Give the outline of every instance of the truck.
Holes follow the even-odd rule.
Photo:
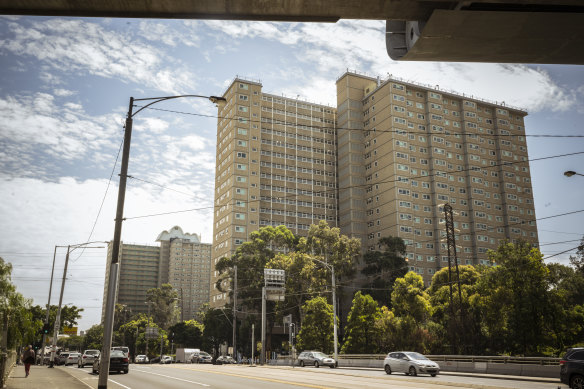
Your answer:
[[[193,355],[197,355],[200,354],[200,349],[184,348],[180,348],[176,349],[176,355],[175,362],[178,363],[190,363],[193,356]]]

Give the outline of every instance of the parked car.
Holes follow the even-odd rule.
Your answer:
[[[119,350],[113,350],[110,354],[109,372],[116,371],[122,373],[127,374],[129,370],[129,360],[125,353]],[[99,373],[100,365],[100,358],[95,358],[92,367],[92,371],[95,375]]]
[[[87,365],[93,365],[94,361],[99,358],[100,352],[99,350],[93,350],[89,349],[91,350],[85,350],[81,357],[78,360],[78,368],[82,368],[86,366]]]
[[[135,363],[148,363],[149,361],[148,357],[145,355],[137,355],[135,359]]]
[[[205,363],[212,364],[213,360],[213,359],[209,353],[202,351],[198,352],[200,353],[194,354],[191,358],[191,363]]]
[[[163,364],[169,364],[173,363],[173,358],[171,356],[163,355],[161,360],[160,363]]]
[[[327,355],[321,352],[317,351],[303,351],[298,357],[298,362],[301,367],[308,365],[313,365],[317,368],[321,366],[329,366],[330,368],[334,368],[338,366],[338,362],[334,359]]]
[[[580,347],[580,348],[570,348],[560,361],[560,378],[561,382],[568,385],[572,389],[584,389],[584,348]]]
[[[124,353],[128,358],[129,356],[129,347],[125,346],[115,346],[111,348],[112,352],[114,350],[118,350],[124,352]]]
[[[71,352],[64,361],[64,366],[71,365],[77,364],[81,355],[80,353],[76,352]]]
[[[63,352],[58,355],[55,356],[55,359],[54,364],[57,365],[65,365],[66,363],[66,361],[69,355],[69,352]]]
[[[149,363],[152,364],[159,363],[160,361],[160,356],[156,356],[158,357],[155,357],[149,360]]]
[[[426,373],[434,377],[439,373],[439,365],[435,362],[416,352],[390,352],[384,360],[384,368],[386,373],[389,374],[393,372],[402,372],[408,375],[415,376],[420,373]]]
[[[216,360],[216,364],[234,364],[237,362],[230,356],[219,356]]]

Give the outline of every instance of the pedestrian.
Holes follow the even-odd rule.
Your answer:
[[[35,352],[30,344],[25,350],[22,355],[22,361],[25,365],[25,369],[26,377],[28,377],[30,373],[30,368],[31,364],[35,363]]]

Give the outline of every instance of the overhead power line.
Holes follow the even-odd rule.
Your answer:
[[[556,138],[584,138],[584,135],[558,134],[487,134],[481,133],[480,136],[491,137],[514,137],[523,136],[527,137]],[[151,107],[147,107],[136,105],[136,107],[159,111],[172,113],[193,116],[211,118],[221,120],[230,120],[235,121],[239,119],[236,117],[227,117],[223,116],[192,113],[181,111],[164,109]],[[324,130],[336,130],[359,131],[369,131],[371,130],[362,129],[348,128],[332,126],[319,126],[302,124],[303,127]],[[403,130],[376,130],[377,133],[395,133],[422,134],[428,135],[430,131],[419,131]],[[462,136],[471,135],[470,133],[456,132],[450,132],[451,135],[460,135]],[[286,123],[286,126],[293,127],[300,126],[300,124],[294,123]],[[261,120],[248,120],[249,123],[262,123]]]

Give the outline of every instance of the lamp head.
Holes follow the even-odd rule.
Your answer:
[[[564,174],[566,177],[570,177],[577,174],[576,172],[572,171],[568,171],[564,172]]]
[[[216,104],[216,106],[220,109],[221,109],[227,104],[227,100],[223,97],[217,96],[210,96],[209,99],[212,103]]]

